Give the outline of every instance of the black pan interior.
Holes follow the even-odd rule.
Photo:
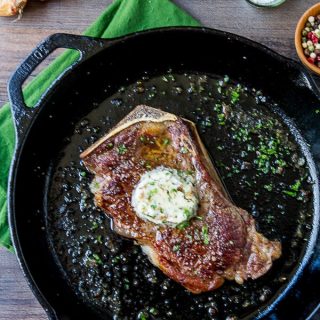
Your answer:
[[[105,100],[119,90],[143,77],[146,73],[155,75],[165,73],[170,67],[173,71],[220,75],[228,74],[231,79],[263,90],[264,95],[271,97],[295,123],[310,146],[314,162],[318,165],[320,161],[318,117],[316,112],[319,102],[317,95],[313,92],[308,80],[298,68],[292,66],[291,62],[278,58],[270,52],[225,34],[206,31],[176,31],[140,35],[117,42],[82,64],[60,82],[46,98],[21,150],[16,174],[14,206],[17,232],[25,262],[38,288],[60,318],[65,319],[88,318],[92,319],[100,317],[82,302],[68,286],[52,255],[46,237],[46,224],[45,217],[48,211],[47,193],[51,182],[52,172],[57,161],[57,156],[68,143],[67,137],[72,136],[75,124],[86,116],[94,108],[106,107]],[[319,279],[319,267],[315,260],[304,270],[304,281],[297,284],[294,293],[289,293],[271,314],[281,319],[286,319],[288,315],[288,303],[294,319],[305,319],[316,306],[318,299],[315,295],[311,298],[307,293],[308,279]],[[123,109],[112,121],[119,120],[125,111]],[[312,178],[316,180],[315,171]],[[298,256],[296,267],[299,267]],[[308,305],[303,304],[308,299]]]

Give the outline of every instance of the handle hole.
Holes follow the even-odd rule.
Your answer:
[[[78,60],[80,56],[78,50],[74,49],[70,49],[58,48],[51,53],[34,69],[30,75],[24,82],[22,86],[24,98],[25,102],[28,107],[34,107],[38,103],[39,99],[39,94],[42,96],[50,86],[55,80],[59,76],[64,72],[64,70]],[[78,59],[73,59],[68,63],[67,62],[63,55],[65,52],[72,53],[72,55],[75,55],[75,58],[78,56]],[[52,64],[56,64],[54,70],[53,70],[45,75],[41,75],[44,70]],[[36,85],[36,89],[31,91],[30,83],[34,83]],[[37,94],[31,94],[36,91],[34,90],[38,91]],[[40,75],[39,78],[36,77]],[[59,71],[59,74],[56,72]]]
[[[53,52],[49,54],[47,58],[38,65],[32,72],[23,84],[22,86],[23,90],[31,82],[32,82],[37,75],[51,64],[54,60],[56,58],[66,50],[62,48],[58,48],[60,49],[57,49]]]

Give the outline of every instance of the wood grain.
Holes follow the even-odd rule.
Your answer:
[[[0,106],[7,101],[6,87],[8,78],[21,60],[45,37],[56,32],[65,32],[79,34],[88,26],[112,0],[51,0],[46,2],[38,1],[29,1],[21,20],[15,22],[13,18],[0,18]],[[262,43],[290,58],[297,59],[294,47],[294,36],[295,26],[299,18],[306,9],[319,1],[313,0],[289,0],[281,7],[274,9],[259,9],[252,7],[244,0],[174,0],[178,4],[184,8],[196,18],[205,26],[220,29],[241,35]],[[47,319],[43,310],[33,296],[24,279],[14,255],[0,248],[0,320],[32,320]],[[320,319],[319,315],[313,319]]]

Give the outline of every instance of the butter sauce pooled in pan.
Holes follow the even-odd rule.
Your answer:
[[[272,267],[272,261],[281,256],[281,244],[276,241],[270,241],[256,231],[254,219],[244,210],[235,206],[229,198],[219,178],[193,123],[169,113],[146,106],[138,106],[105,136],[81,154],[84,164],[95,176],[91,186],[96,205],[104,210],[113,221],[114,230],[122,236],[133,239],[140,245],[153,264],[162,270],[167,276],[176,281],[193,293],[199,293],[213,290],[221,286],[226,278],[241,284],[248,278],[256,279],[266,273]]]

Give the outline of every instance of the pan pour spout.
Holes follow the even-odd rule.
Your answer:
[[[194,293],[199,293],[213,290],[221,286],[225,279],[234,280],[241,285],[247,278],[256,279],[266,273],[271,267],[273,261],[281,256],[281,244],[277,241],[271,241],[256,231],[254,219],[244,210],[234,205],[228,195],[197,132],[194,123],[157,109],[141,105],[136,108],[106,135],[80,155],[88,170],[95,175],[91,188],[95,196],[95,203],[113,220],[114,230],[122,236],[133,239],[140,245],[152,263],[162,270],[166,275]]]

